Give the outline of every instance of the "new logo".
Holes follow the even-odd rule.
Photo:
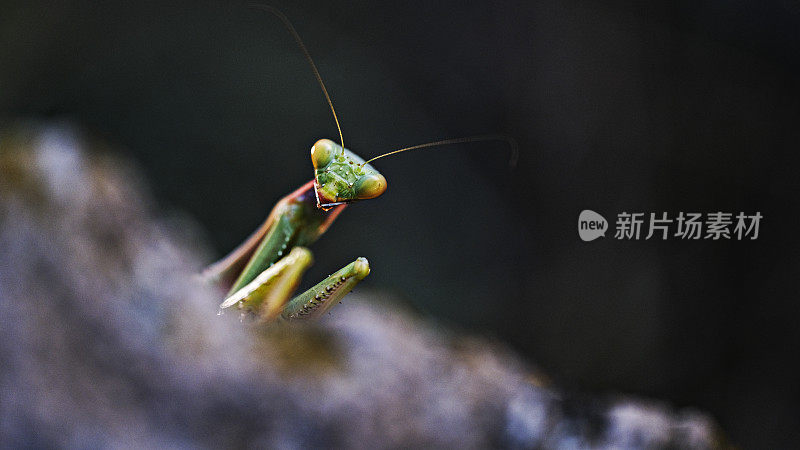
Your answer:
[[[583,241],[592,241],[600,237],[604,237],[608,227],[608,223],[603,216],[591,210],[584,210],[579,214],[578,223],[578,234]]]

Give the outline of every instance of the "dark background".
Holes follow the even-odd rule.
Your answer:
[[[552,2],[398,2],[394,3],[272,2],[292,19],[322,73],[339,114],[347,147],[366,157],[409,145],[445,138],[500,132],[516,137],[522,150],[516,169],[508,169],[508,149],[500,143],[470,144],[409,153],[375,162],[390,184],[384,197],[350,207],[314,248],[317,263],[306,278],[307,285],[361,255],[369,257],[373,270],[364,285],[390,291],[419,311],[449,325],[498,337],[535,361],[560,384],[577,393],[631,392],[711,411],[734,443],[747,447],[787,446],[798,440],[800,394],[796,361],[800,345],[795,220],[800,122],[800,4],[794,1]],[[8,124],[20,118],[71,120],[120,148],[140,164],[165,210],[180,209],[201,221],[218,256],[231,249],[261,222],[275,201],[312,177],[308,149],[316,139],[338,135],[325,102],[299,50],[276,18],[238,3],[0,2],[0,118]],[[619,241],[609,237],[585,244],[576,236],[577,215],[583,208],[598,211],[612,222],[619,212],[762,212],[761,236],[756,241]]]

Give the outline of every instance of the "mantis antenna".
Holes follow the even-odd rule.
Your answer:
[[[511,155],[509,159],[509,167],[515,167],[519,154],[518,145],[515,139],[509,136],[501,135],[482,135],[475,136],[442,140],[406,147],[376,156],[364,162],[361,167],[377,159],[403,152],[413,150],[431,147],[462,143],[485,141],[504,141],[508,143],[511,148]]]
[[[302,51],[310,66],[324,94],[332,113],[339,133],[341,145],[344,153],[344,146],[343,137],[339,121],[331,99],[319,72],[311,56],[298,33],[287,17],[279,10],[271,6],[262,4],[250,4],[251,7],[265,11],[273,14],[281,20],[286,28],[291,34]]]
[[[293,37],[303,53],[314,74],[331,110],[340,138],[343,154],[345,147],[341,127],[336,112],[329,94],[320,74],[311,56],[298,33],[288,18],[278,9],[269,5],[260,4],[254,3],[249,6],[271,13],[280,19]],[[508,136],[500,135],[482,135],[476,136],[442,140],[407,147],[379,155],[364,162],[361,166],[362,167],[370,162],[383,157],[407,151],[430,147],[472,142],[499,140],[506,141],[510,146],[512,152],[509,161],[509,167],[515,167],[519,154],[517,141]]]

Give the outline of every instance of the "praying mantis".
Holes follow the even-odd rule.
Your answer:
[[[285,320],[316,318],[325,313],[369,274],[370,268],[366,258],[361,257],[329,276],[313,287],[291,300],[286,302],[299,283],[301,277],[312,261],[311,252],[305,247],[318,239],[350,202],[378,197],[386,190],[386,180],[380,173],[355,154],[327,139],[321,139],[311,148],[311,157],[315,170],[315,178],[280,200],[275,206],[262,226],[246,241],[226,258],[211,266],[206,272],[213,278],[224,282],[240,271],[220,308],[224,309],[236,305],[243,310],[255,314],[261,322],[271,322],[280,318]]]
[[[369,163],[379,158],[410,150],[442,145],[489,140],[505,140],[512,144],[512,150],[516,156],[516,145],[508,137],[491,135],[442,140],[408,147],[382,154],[366,161],[345,147],[340,125],[330,97],[318,70],[300,37],[291,23],[279,10],[267,5],[252,5],[278,17],[292,35],[309,63],[330,107],[339,132],[341,146],[326,138],[318,141],[311,147],[311,159],[314,170],[314,178],[277,202],[263,224],[242,244],[226,257],[209,267],[204,273],[205,279],[229,288],[224,300],[220,305],[220,311],[236,306],[246,314],[252,314],[259,322],[270,323],[280,321],[317,318],[325,314],[370,273],[369,261],[361,256],[296,297],[290,298],[313,259],[307,247],[320,237],[350,203],[377,198],[387,190],[387,180]]]

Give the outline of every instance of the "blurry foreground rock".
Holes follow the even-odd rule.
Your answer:
[[[697,412],[675,411],[660,403],[624,398],[569,400],[555,388],[542,386],[529,367],[499,344],[451,334],[412,316],[375,295],[353,295],[318,324],[257,330],[239,322],[236,314],[216,315],[220,294],[201,285],[195,276],[203,259],[190,221],[176,217],[158,217],[135,170],[78,136],[73,129],[63,126],[0,131],[0,447],[43,446],[97,447],[220,446],[286,448],[326,446],[366,448],[419,446],[434,447],[545,447],[707,448],[717,446],[715,427],[709,418]]]

